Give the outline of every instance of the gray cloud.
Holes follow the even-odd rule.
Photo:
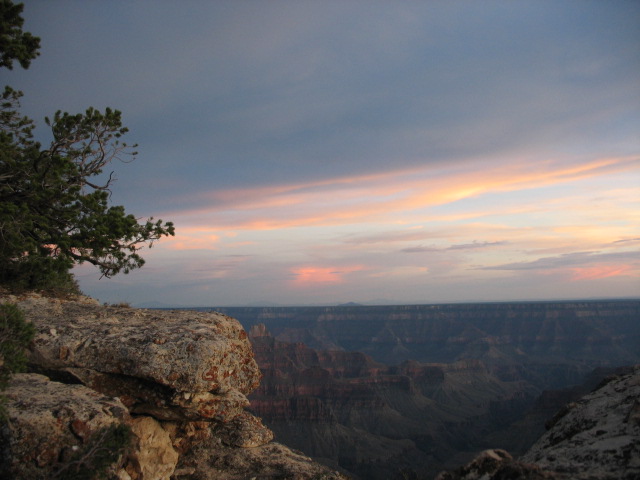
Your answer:
[[[374,2],[221,2],[207,3],[100,3],[42,2],[26,6],[27,26],[43,38],[43,53],[28,72],[11,72],[10,82],[27,90],[26,112],[40,118],[60,108],[78,111],[90,105],[122,108],[133,138],[141,145],[141,156],[121,177],[123,202],[138,201],[143,207],[177,201],[170,195],[154,193],[152,187],[170,180],[178,188],[196,190],[334,176],[458,159],[478,154],[493,155],[525,147],[551,150],[555,147],[600,149],[624,144],[625,124],[637,125],[637,77],[640,72],[639,35],[635,19],[640,12],[640,5],[628,2],[603,5],[588,1],[579,6],[552,2],[520,2],[518,7],[501,2],[402,3]],[[132,196],[129,177],[149,182],[146,197]],[[612,116],[636,119],[613,127]]]
[[[493,266],[477,267],[478,269],[485,270],[541,270],[567,267],[582,266],[602,262],[620,262],[632,264],[640,263],[640,255],[636,252],[616,252],[610,253],[588,252],[574,252],[552,257],[545,257],[527,262],[517,262]]]
[[[435,252],[440,251],[463,250],[474,250],[504,245],[506,245],[510,242],[502,241],[497,241],[491,242],[485,241],[481,242],[473,241],[475,242],[464,244],[457,244],[442,248],[443,247],[427,247],[421,246],[404,248],[401,251],[405,253],[414,253]]]
[[[612,245],[614,245],[618,246],[621,244],[629,245],[632,244],[640,243],[640,237],[637,238],[623,239],[613,242]]]

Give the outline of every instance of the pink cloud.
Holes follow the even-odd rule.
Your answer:
[[[319,284],[339,284],[345,282],[344,275],[361,270],[365,267],[359,266],[351,266],[334,268],[332,267],[310,266],[300,266],[290,269],[293,276],[292,282],[294,286],[303,287]]]
[[[162,248],[172,250],[197,250],[201,249],[208,250],[215,250],[220,240],[220,235],[214,233],[209,229],[198,227],[178,227],[178,234],[174,237],[169,237],[165,239],[159,244]]]
[[[600,265],[596,266],[580,267],[571,269],[572,272],[571,281],[575,281],[594,280],[620,276],[627,276],[632,275],[634,268],[630,265]]]

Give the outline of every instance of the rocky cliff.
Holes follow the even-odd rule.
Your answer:
[[[519,480],[545,479],[570,480],[634,480],[640,478],[640,367],[635,367],[630,374],[611,376],[592,392],[565,406],[548,424],[548,430],[520,459],[515,459],[504,450],[491,450],[484,452],[467,465],[452,471],[439,474],[436,480],[473,480],[482,478],[488,480],[508,479]]]
[[[2,295],[0,302],[16,303],[38,332],[29,352],[31,373],[16,375],[6,392],[8,419],[1,428],[0,478],[78,478],[77,469],[85,468],[111,445],[106,444],[110,426],[125,425],[133,434],[132,447],[122,453],[110,470],[111,477],[123,480],[176,479],[211,480],[217,479],[278,478],[302,479],[313,478],[339,479],[344,477],[273,441],[273,433],[245,409],[249,404],[246,396],[259,385],[260,376],[247,335],[238,322],[222,314],[180,311],[156,311],[102,306],[90,299],[59,300],[31,294],[19,297]],[[75,471],[77,476],[64,477]]]

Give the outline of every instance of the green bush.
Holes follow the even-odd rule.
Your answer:
[[[29,344],[33,340],[36,331],[33,325],[25,320],[24,316],[21,310],[15,305],[9,303],[0,305],[0,391],[6,389],[12,374],[26,370],[27,357],[25,352]],[[6,415],[4,404],[4,397],[0,396],[0,420],[4,419]]]
[[[36,331],[33,325],[26,321],[23,314],[16,305],[10,304],[2,304],[0,307],[0,391],[5,389],[12,374],[25,371],[27,359],[25,352],[29,344],[33,340]]]

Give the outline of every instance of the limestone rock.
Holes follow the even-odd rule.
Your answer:
[[[53,371],[46,369],[40,369],[53,378],[60,378],[68,374],[65,381],[70,381],[70,377],[91,388],[98,391],[118,396],[132,413],[149,415],[162,420],[183,420],[214,419],[220,421],[228,421],[240,413],[248,406],[249,402],[245,396],[236,390],[217,393],[207,392],[176,392],[162,385],[127,376],[101,373],[91,369],[73,368],[66,368],[58,371]]]
[[[140,417],[133,420],[132,425],[132,430],[139,440],[139,448],[126,470],[133,480],[169,480],[175,469],[179,456],[173,448],[170,436],[157,421],[150,417]]]
[[[130,418],[125,406],[118,400],[107,397],[81,385],[66,385],[51,381],[44,376],[33,374],[19,374],[14,376],[8,388],[4,393],[7,398],[8,421],[2,427],[0,454],[0,478],[53,478],[53,474],[72,458],[74,453],[90,442],[101,428],[128,422]]]
[[[598,389],[564,409],[564,415],[555,419],[550,429],[531,448],[521,459],[526,462],[535,463],[544,468],[569,474],[571,478],[580,479],[594,478],[609,479],[636,478],[640,477],[640,422],[638,418],[640,407],[640,368],[637,367],[633,373],[616,377]]]
[[[232,447],[251,448],[261,446],[270,442],[274,437],[273,432],[264,426],[260,418],[254,416],[248,412],[244,411],[233,419],[227,422],[163,422],[163,427],[170,436],[174,446],[182,455],[195,448],[200,448],[205,444],[217,446],[221,444]]]
[[[17,304],[38,330],[30,355],[31,364],[48,374],[53,371],[69,372],[80,381],[103,393],[120,397],[133,412],[149,413],[163,419],[195,419],[202,418],[224,420],[232,418],[247,405],[246,395],[257,387],[261,377],[246,333],[237,321],[222,314],[190,311],[162,311],[102,306],[90,301],[71,301],[47,298],[32,294],[21,297],[2,298]]]
[[[248,448],[261,446],[273,440],[274,436],[272,431],[262,424],[262,420],[245,411],[229,422],[225,423],[219,423],[213,427],[213,433],[220,438],[225,445]]]
[[[283,445],[273,442],[254,448],[236,448],[219,444],[214,437],[204,448],[196,448],[181,457],[181,462],[175,476],[180,480],[182,471],[191,480],[244,480],[253,479],[257,480],[276,479],[303,480],[348,480],[348,478],[340,473],[317,463],[300,453],[295,452]]]
[[[450,472],[442,472],[436,476],[435,480],[496,480],[500,479],[519,480],[568,480],[568,478],[553,472],[544,471],[538,466],[515,461],[508,452],[500,449],[491,449],[483,452],[466,465]]]

